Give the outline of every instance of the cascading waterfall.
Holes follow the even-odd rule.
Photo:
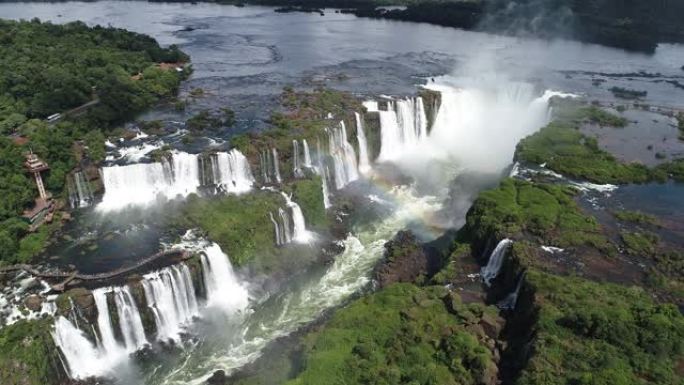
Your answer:
[[[300,159],[300,155],[299,144],[297,140],[292,140],[293,148],[293,175],[297,178],[303,178],[304,174],[302,169],[302,165]]]
[[[421,148],[413,153],[415,159],[424,154],[430,154],[431,160],[440,159],[457,162],[462,166],[473,170],[489,172],[500,172],[508,166],[513,159],[516,144],[523,138],[532,134],[549,122],[549,101],[554,95],[562,98],[574,96],[547,90],[540,96],[532,84],[516,82],[499,81],[476,88],[461,88],[449,85],[450,78],[445,77],[442,82],[432,83],[427,88],[441,93],[441,102],[426,144],[427,148]]]
[[[68,189],[70,206],[73,208],[78,208],[87,207],[91,205],[93,201],[93,194],[89,184],[85,178],[83,171],[78,171],[68,177],[67,181],[68,181],[67,185]]]
[[[272,156],[273,172],[273,176],[274,176],[277,183],[281,183],[282,182],[281,173],[280,175],[279,160],[278,153],[276,148],[272,148]]]
[[[292,233],[290,223],[290,219],[289,215],[285,209],[279,208],[278,211],[278,215],[280,220],[281,228],[282,239],[280,245],[292,242]]]
[[[516,286],[513,292],[509,293],[504,299],[497,304],[499,308],[507,310],[514,310],[517,304],[518,296],[519,298],[519,293],[523,283],[525,275],[525,272],[523,272],[518,279]]]
[[[92,292],[98,313],[97,320],[97,324],[99,332],[99,347],[108,356],[120,356],[125,354],[125,348],[116,341],[107,300],[106,294],[112,290],[109,288],[100,288],[102,289],[97,289]]]
[[[157,333],[157,339],[179,342],[183,328],[198,314],[198,306],[189,269],[184,263],[144,275],[142,282],[147,304],[154,315]]]
[[[148,205],[154,202],[160,196],[169,199],[186,196],[197,191],[200,186],[211,184],[217,185],[223,191],[229,193],[243,193],[248,191],[252,188],[254,181],[248,161],[244,155],[234,148],[229,152],[219,152],[210,156],[210,182],[205,174],[206,165],[202,156],[180,152],[171,153],[170,159],[164,158],[161,162],[132,164],[120,166],[116,165],[102,168],[102,175],[105,191],[102,202],[96,207],[100,210],[105,211],[120,209],[132,205]]]
[[[207,306],[216,307],[227,313],[234,313],[247,308],[249,300],[248,291],[239,280],[235,273],[228,257],[215,242],[204,248],[201,258],[205,283],[207,290]]]
[[[311,234],[306,228],[305,218],[301,209],[299,205],[295,202],[285,193],[281,192],[282,196],[286,199],[286,203],[292,214],[292,240],[296,242],[303,243],[308,242],[311,238]]]
[[[276,242],[277,247],[291,242],[304,243],[311,241],[312,235],[306,228],[305,218],[299,205],[295,202],[286,194],[282,192],[281,193],[286,201],[287,209],[279,208],[277,218],[271,213],[269,213],[271,222],[273,223]]]
[[[494,250],[491,254],[487,264],[481,271],[480,273],[484,283],[488,286],[490,286],[492,281],[499,273],[499,271],[503,263],[504,258],[507,252],[513,241],[509,239],[504,239],[498,243]]]
[[[313,167],[313,165],[307,140],[303,138],[302,143],[303,141],[304,157],[304,167],[311,168]]]
[[[55,343],[60,349],[64,358],[65,371],[71,379],[84,379],[88,377],[102,375],[106,373],[115,363],[111,360],[87,338],[84,332],[78,328],[63,316],[58,316],[55,321],[55,327],[52,335]]]
[[[77,325],[81,316],[74,314],[68,319],[59,315],[55,320],[55,328],[52,335],[64,358],[65,369],[72,379],[84,379],[88,377],[104,375],[111,372],[116,366],[125,362],[130,354],[145,346],[148,342],[137,306],[128,286],[100,288],[92,291],[98,315],[94,329],[96,341],[94,343]],[[182,330],[196,317],[200,316],[200,307],[197,300],[190,270],[184,262],[144,275],[141,281],[146,302],[155,319],[158,340],[180,342]],[[229,315],[246,309],[249,303],[249,296],[246,286],[241,283],[234,272],[229,259],[215,243],[202,243],[201,255],[202,273],[207,293],[206,307],[217,307]],[[110,313],[116,311],[120,331],[123,341],[117,341]],[[114,307],[110,310],[107,299],[108,294],[113,297]],[[85,323],[82,327],[94,327]]]
[[[358,146],[359,144],[359,171],[364,174],[370,171],[370,167],[371,169],[369,158],[367,144],[363,122],[361,116],[358,112],[355,112]]]
[[[128,286],[118,287],[113,289],[115,302],[121,330],[124,340],[124,346],[129,354],[141,348],[147,344],[147,341],[139,312]]]
[[[281,183],[282,181],[279,167],[279,163],[277,149],[273,148],[270,150],[265,150],[261,152],[260,158],[262,178],[263,182],[267,184],[272,183]]]
[[[276,246],[280,246],[286,243],[285,241],[284,234],[283,230],[282,230],[279,222],[274,218],[273,213],[269,213],[269,216],[272,223],[274,227],[274,235],[276,243]]]
[[[265,150],[260,153],[260,167],[262,179],[263,184],[267,184],[271,183],[270,172],[270,163],[269,152]]]
[[[212,155],[212,161],[213,167],[214,183],[222,188],[226,192],[239,194],[251,190],[254,183],[254,178],[252,174],[248,160],[240,151],[234,149],[229,152],[222,152]]]
[[[421,141],[427,138],[427,121],[422,98],[418,95],[417,97],[388,101],[387,111],[375,110],[379,113],[381,130],[381,149],[378,159],[382,161],[395,160],[401,157],[404,153],[404,147],[416,146]],[[373,105],[366,105],[372,107],[377,108],[377,104]]]
[[[332,157],[334,166],[334,175],[335,185],[337,189],[341,189],[353,181],[357,180],[359,176],[358,171],[355,151],[347,139],[347,134],[344,122],[340,121],[338,127],[332,129],[328,129],[329,141],[329,155]]]
[[[330,208],[331,206],[330,196],[328,184],[329,176],[329,171],[327,167],[327,166],[322,169],[321,174],[322,188],[324,207],[326,209]]]
[[[317,155],[318,165],[315,170],[321,176],[322,190],[323,194],[324,208],[327,209],[331,207],[329,185],[328,186],[329,177],[329,173],[326,165],[325,164],[321,147],[320,139],[317,139]]]

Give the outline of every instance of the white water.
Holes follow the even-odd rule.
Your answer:
[[[89,184],[86,180],[83,171],[79,171],[69,176],[67,185],[68,189],[70,206],[73,208],[81,208],[90,206],[93,200],[93,195]]]
[[[278,209],[278,214],[280,221],[280,226],[282,237],[280,244],[284,244],[292,242],[292,232],[290,222],[290,217],[287,211],[281,208]]]
[[[243,310],[247,308],[249,298],[248,291],[239,280],[234,272],[233,268],[228,257],[215,242],[205,248],[201,258],[205,283],[207,291],[207,307],[216,307],[227,313],[234,313]]]
[[[303,166],[309,168],[313,167],[312,159],[311,157],[309,148],[308,143],[306,139],[303,139],[302,142],[303,142],[304,156],[304,162]]]
[[[273,171],[273,175],[277,183],[281,183],[282,181],[280,171],[278,153],[276,148],[272,148],[272,159]]]
[[[286,243],[284,236],[285,236],[283,231],[281,228],[280,223],[274,218],[273,213],[269,213],[269,216],[274,228],[274,234],[276,245],[276,246],[280,246]]]
[[[230,343],[221,342],[213,343],[216,338],[208,338],[204,343],[184,352],[183,365],[161,379],[156,376],[151,376],[149,384],[182,385],[201,385],[216,370],[221,369],[229,373],[257,359],[268,344],[278,338],[289,334],[319,317],[327,309],[339,305],[370,282],[370,273],[377,260],[381,258],[387,240],[408,223],[428,218],[442,207],[434,196],[416,197],[411,188],[395,188],[389,193],[398,206],[392,216],[366,229],[361,229],[354,235],[350,234],[342,243],[345,250],[323,273],[316,272],[298,278],[298,283],[287,286],[275,294],[271,301],[258,304],[246,314],[244,319],[231,334]]]
[[[359,113],[355,112],[356,123],[357,133],[357,139],[359,147],[359,170],[363,175],[369,172],[371,168],[370,163],[368,152],[366,136],[365,135],[365,130],[363,122]]]
[[[254,183],[254,178],[252,174],[248,160],[240,151],[234,149],[229,152],[220,152],[212,156],[212,166],[214,177],[214,184],[221,186],[226,192],[239,194],[250,191]]]
[[[335,189],[340,189],[344,187],[348,184],[358,179],[358,170],[355,151],[348,141],[345,123],[341,120],[338,126],[328,130],[329,140],[329,155],[333,158],[334,170]]]
[[[320,140],[317,140],[317,155],[318,165],[316,171],[321,177],[323,197],[324,204],[324,208],[327,209],[331,207],[330,194],[328,180],[329,182],[329,172],[327,167],[324,161]]]
[[[378,160],[383,161],[388,161],[400,159],[405,153],[405,147],[413,148],[427,138],[427,120],[424,109],[422,98],[418,97],[402,99],[388,102],[388,111],[378,111],[380,116],[381,134],[381,149]]]
[[[481,273],[480,274],[485,284],[489,286],[494,278],[498,275],[504,259],[507,252],[513,241],[509,239],[504,239],[499,242],[490,256],[487,265],[481,269]]]
[[[114,293],[114,298],[117,310],[121,332],[124,338],[124,345],[128,353],[132,353],[146,345],[147,341],[141,319],[140,314],[127,285],[123,287],[118,287],[113,289]]]
[[[147,304],[154,315],[158,340],[172,340],[180,343],[182,332],[192,319],[199,314],[198,307],[189,269],[184,263],[144,275],[142,282]]]
[[[88,377],[105,375],[113,363],[88,339],[84,333],[64,317],[60,316],[55,321],[55,328],[52,334],[56,344],[60,348],[65,361],[65,369],[70,378],[77,379],[84,379]]]
[[[105,191],[102,201],[96,208],[103,212],[121,209],[130,206],[148,206],[160,198],[169,199],[186,196],[197,191],[202,182],[200,174],[200,159],[198,155],[181,152],[173,152],[170,161],[165,159],[161,162],[131,164],[122,166],[116,165],[102,168],[102,175]],[[254,181],[248,161],[242,153],[235,149],[228,152],[222,152],[211,155],[211,160],[213,183],[220,187],[224,192],[233,193],[243,193],[248,191],[252,188]]]
[[[304,177],[304,175],[300,158],[300,153],[299,144],[297,140],[292,140],[293,148],[293,174],[296,178],[300,178]]]
[[[295,202],[285,193],[281,192],[282,196],[285,198],[287,206],[291,212],[292,218],[292,235],[291,237],[292,241],[299,243],[305,243],[309,242],[312,238],[312,234],[306,228],[305,219],[302,211],[299,205]]]

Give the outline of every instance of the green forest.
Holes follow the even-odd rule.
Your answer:
[[[24,154],[31,149],[50,165],[50,171],[43,176],[47,189],[57,198],[63,194],[67,175],[83,157],[98,162],[104,158],[104,139],[109,130],[160,100],[175,95],[185,73],[159,67],[158,63],[185,63],[190,59],[175,46],[163,48],[151,37],[116,28],[96,26],[90,27],[80,21],[57,26],[34,19],[30,21],[17,21],[0,20],[0,65],[3,69],[0,73],[0,194],[4,197],[0,202],[0,240],[4,246],[0,251],[0,262],[12,263],[30,259],[46,236],[25,237],[28,226],[19,216],[23,210],[30,206],[37,193],[35,185],[23,168]],[[61,114],[61,120],[49,122],[45,119],[54,114]]]

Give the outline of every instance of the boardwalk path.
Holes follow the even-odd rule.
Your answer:
[[[77,271],[67,272],[60,271],[42,272],[37,270],[34,266],[26,264],[20,264],[4,267],[0,267],[0,274],[9,272],[24,271],[36,277],[44,279],[62,279],[63,281],[52,286],[54,290],[63,291],[70,282],[74,280],[85,281],[91,281],[106,280],[118,277],[134,271],[161,258],[176,255],[180,255],[182,259],[188,258],[189,254],[186,250],[180,249],[171,249],[156,253],[140,261],[133,265],[123,267],[111,271],[95,274],[82,274]]]

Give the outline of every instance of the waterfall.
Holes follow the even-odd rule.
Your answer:
[[[78,171],[67,178],[67,185],[69,196],[69,200],[71,208],[81,208],[90,206],[93,201],[93,194],[89,184],[86,180],[82,171]]]
[[[487,264],[481,271],[481,276],[484,282],[487,286],[491,286],[491,281],[498,275],[504,259],[505,255],[513,241],[509,239],[504,239],[499,242],[490,256]]]
[[[274,226],[274,230],[277,247],[291,242],[304,243],[311,241],[312,235],[306,228],[305,218],[299,205],[295,202],[286,194],[282,192],[281,193],[286,201],[287,209],[278,208],[278,220],[274,217],[273,213],[269,213],[270,219]]]
[[[119,356],[125,353],[124,347],[122,346],[116,341],[113,328],[111,321],[110,312],[108,307],[106,293],[112,290],[109,288],[101,288],[95,290],[92,292],[98,313],[97,320],[97,324],[100,338],[99,341],[100,349],[108,356]]]
[[[105,189],[102,201],[97,207],[99,210],[106,211],[120,209],[130,205],[148,205],[152,203],[160,196],[170,199],[180,196],[186,196],[197,191],[200,183],[199,174],[199,163],[196,155],[178,152],[173,154],[170,161],[165,159],[160,163],[140,163],[121,166],[116,165],[102,168],[102,177]]]
[[[170,200],[179,196],[184,197],[192,193],[196,193],[201,186],[213,184],[223,191],[229,193],[243,193],[248,191],[252,188],[254,181],[247,158],[239,150],[234,149],[229,152],[221,152],[211,155],[209,165],[205,164],[203,156],[181,152],[173,152],[169,158],[164,158],[161,162],[132,164],[120,166],[116,165],[102,168],[102,175],[105,191],[102,201],[96,208],[103,211],[115,210],[134,205],[144,206],[153,203],[159,196]]]
[[[296,178],[300,178],[304,177],[304,174],[302,170],[302,164],[301,164],[299,155],[300,153],[298,140],[292,140],[293,148],[293,174]]]
[[[497,304],[499,308],[507,310],[514,310],[517,304],[518,296],[524,280],[525,272],[523,272],[518,279],[516,286],[513,292],[509,293],[504,299]]]
[[[281,183],[282,182],[279,165],[278,153],[276,148],[271,148],[271,151],[265,150],[261,152],[260,158],[262,178],[264,183],[266,184],[274,182],[277,183]]]
[[[364,130],[363,122],[360,113],[355,112],[358,146],[359,144],[359,171],[364,174],[371,170],[367,146],[367,142]]]
[[[374,100],[367,100],[363,102],[362,103],[362,104],[366,109],[369,112],[375,112],[379,111],[379,109],[378,102]]]
[[[292,233],[290,224],[289,215],[286,211],[281,208],[278,209],[278,213],[281,223],[280,221],[282,232],[282,240],[281,244],[290,243],[292,240]]]
[[[100,334],[95,334],[97,342],[93,343],[84,332],[67,319],[62,316],[56,318],[52,335],[56,345],[60,350],[65,361],[65,369],[70,377],[76,379],[84,379],[88,377],[102,375],[108,372],[114,367],[124,362],[130,353],[143,346],[146,342],[139,314],[128,289],[99,288],[92,292],[97,311],[97,328]],[[110,311],[107,302],[107,294],[113,291],[114,295],[120,327],[125,340],[123,345],[116,340],[110,316]],[[80,317],[74,313],[71,318],[75,320]]]
[[[344,122],[340,121],[338,127],[333,129],[328,129],[329,141],[329,153],[333,160],[335,185],[337,189],[341,189],[351,182],[358,179],[358,171],[355,151],[352,146],[348,142],[346,128]]]
[[[292,234],[291,239],[296,242],[303,243],[308,242],[311,238],[311,233],[306,229],[305,218],[301,209],[299,205],[295,202],[285,193],[281,192],[282,195],[285,199],[288,207],[292,213]]]
[[[128,286],[114,288],[114,297],[121,330],[123,336],[126,349],[128,353],[132,353],[146,345],[147,341],[139,312]]]
[[[213,167],[214,183],[219,186],[227,192],[239,194],[251,190],[254,183],[254,179],[252,175],[249,163],[247,159],[240,151],[234,149],[229,152],[221,152],[213,155],[212,160],[217,165]]]
[[[441,103],[435,115],[425,151],[420,152],[433,154],[431,161],[438,157],[451,161],[456,161],[464,167],[478,171],[493,172],[501,172],[512,163],[516,143],[523,138],[532,134],[548,123],[549,101],[552,97],[572,97],[572,95],[548,91],[540,96],[532,84],[505,81],[476,88],[460,88],[450,85],[430,84],[428,88],[441,93]],[[445,83],[449,83],[449,78],[445,77]]]
[[[331,207],[329,187],[328,188],[329,173],[328,169],[325,163],[321,147],[320,139],[317,139],[317,155],[318,165],[316,171],[321,177],[322,188],[324,204],[324,208],[327,209]]]
[[[216,243],[212,243],[204,249],[201,258],[203,269],[204,278],[207,290],[207,305],[211,307],[217,307],[227,313],[233,313],[245,309],[248,305],[249,296],[247,290],[239,281],[230,263],[229,258]]]
[[[281,183],[282,181],[281,175],[280,173],[279,162],[278,153],[276,148],[272,148],[272,156],[273,174],[277,183]]]
[[[172,340],[180,343],[180,335],[184,326],[188,324],[198,313],[198,307],[189,269],[186,265],[182,263],[178,265],[169,267],[144,275],[142,282],[147,304],[154,315],[157,333],[157,339],[164,340]]]
[[[325,208],[327,209],[331,207],[330,196],[328,185],[329,176],[329,172],[327,167],[323,167],[325,168],[321,171],[322,191],[323,195],[324,207]]]
[[[385,161],[399,159],[404,153],[406,147],[411,147],[416,145],[421,141],[427,138],[427,121],[422,98],[420,96],[412,98],[400,99],[394,101],[388,101],[388,111],[378,111],[380,117],[381,135],[381,146],[379,160]]]
[[[284,234],[280,227],[280,225],[275,219],[272,213],[269,213],[270,219],[274,227],[274,233],[276,244],[276,246],[280,246],[286,243],[284,238]]]
[[[97,376],[105,374],[110,366],[112,366],[116,363],[108,357],[86,337],[85,333],[72,324],[71,322],[62,316],[58,316],[55,321],[55,326],[52,335],[56,345],[60,349],[65,362],[65,370],[70,378],[77,379],[84,379],[88,377]]]
[[[265,150],[260,153],[260,168],[262,176],[262,183],[267,184],[271,183],[270,174],[269,169],[270,171],[269,155],[268,151]]]
[[[310,153],[309,147],[306,139],[303,139],[304,159],[304,167],[310,168],[313,166]]]
[[[107,374],[127,359],[130,354],[143,347],[148,343],[137,306],[128,286],[99,288],[92,291],[97,311],[95,334],[96,342],[92,342],[86,334],[77,327],[78,308],[72,305],[71,321],[62,316],[56,318],[52,335],[56,345],[62,353],[65,368],[69,376],[74,379],[80,379]],[[184,262],[144,275],[141,281],[146,302],[154,317],[158,340],[180,342],[183,329],[200,313],[190,270]],[[238,279],[234,272],[229,259],[215,243],[202,245],[201,260],[204,283],[207,290],[207,306],[219,308],[231,314],[246,308],[249,302],[248,290]],[[108,295],[112,295],[120,330],[123,341],[117,341],[107,299]]]

